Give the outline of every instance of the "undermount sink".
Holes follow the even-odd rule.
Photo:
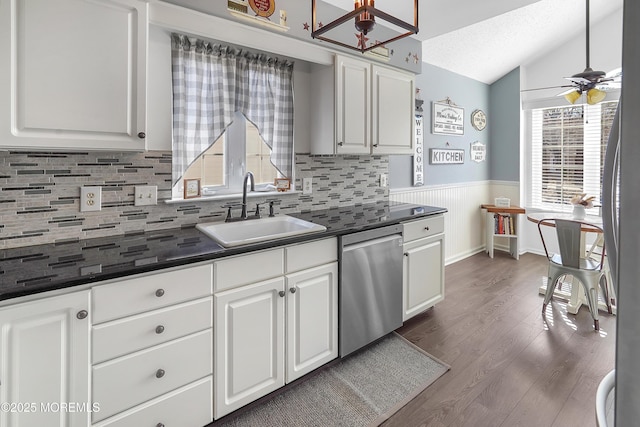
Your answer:
[[[275,217],[271,217],[226,223],[209,223],[197,224],[196,228],[207,235],[226,248],[250,244],[315,232],[325,231],[326,227],[286,215],[280,215]]]

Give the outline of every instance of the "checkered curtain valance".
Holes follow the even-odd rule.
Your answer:
[[[259,54],[252,53],[177,34],[172,34],[173,112],[173,165],[172,172],[174,184],[179,181],[190,164],[212,145],[232,122],[234,113],[239,111],[256,126],[261,137],[271,150],[271,162],[284,177],[292,176],[293,141],[293,63]]]

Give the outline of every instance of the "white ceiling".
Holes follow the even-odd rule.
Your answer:
[[[585,34],[585,0],[419,0],[419,23],[420,31],[416,38],[422,41],[423,61],[488,84],[492,83],[513,69],[559,46],[579,34]],[[622,8],[623,0],[590,0],[591,25]],[[405,19],[414,4],[411,0],[376,0],[376,7]],[[324,0],[341,8],[350,1],[340,0]]]

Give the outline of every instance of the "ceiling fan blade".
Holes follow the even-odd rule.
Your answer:
[[[621,68],[617,68],[612,70],[607,73],[606,74],[605,78],[610,79],[620,79],[622,76],[622,70]]]
[[[572,88],[565,91],[556,95],[557,96],[564,96],[568,94],[576,91],[581,92],[579,88],[572,87]]]
[[[585,78],[579,77],[563,77],[566,79],[578,85],[586,85],[592,83],[591,81]]]
[[[599,83],[596,87],[597,89],[607,91],[619,89],[621,88],[621,82],[612,81],[608,81],[608,82]]]
[[[575,87],[572,85],[561,85],[557,86],[543,87],[538,88],[526,89],[521,90],[521,92],[537,91],[540,90],[555,89],[569,87]]]

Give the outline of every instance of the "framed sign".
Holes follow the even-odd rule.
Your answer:
[[[276,178],[274,184],[278,192],[284,192],[289,190],[291,182],[289,178]]]
[[[200,197],[201,193],[200,186],[200,179],[184,179],[184,196],[183,194],[184,199]]]
[[[455,106],[451,103],[432,102],[432,133],[435,134],[458,135],[464,135],[464,108]]]
[[[443,149],[431,148],[430,151],[430,164],[464,164],[465,154],[465,150],[461,149]]]
[[[424,162],[423,139],[423,124],[424,120],[422,115],[415,115],[415,146],[413,160],[413,185],[416,186],[424,185],[423,162]]]
[[[484,161],[486,158],[486,146],[477,140],[476,142],[472,143],[470,147],[470,154],[471,160],[478,163]]]

